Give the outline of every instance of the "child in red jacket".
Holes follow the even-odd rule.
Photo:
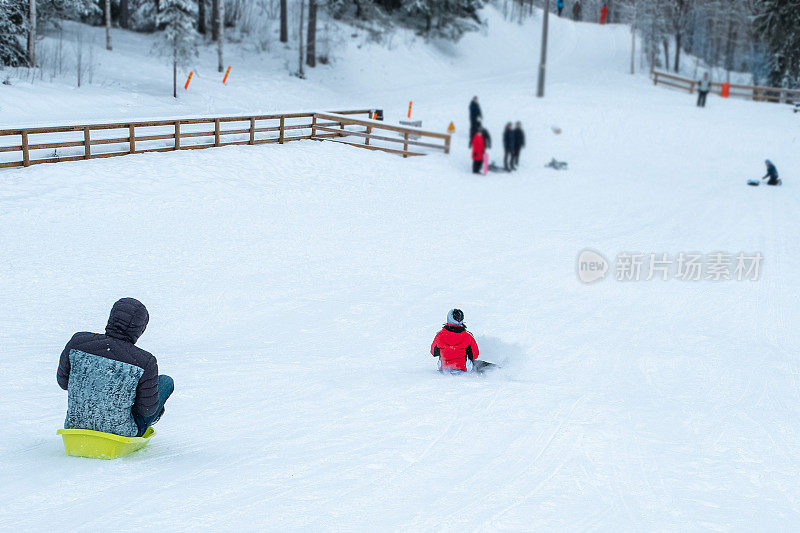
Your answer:
[[[431,346],[431,354],[435,357],[439,357],[439,369],[444,370],[454,370],[467,371],[467,360],[472,361],[478,360],[479,352],[478,347],[474,338],[463,323],[464,313],[458,309],[452,309],[447,316],[447,322],[437,334]]]

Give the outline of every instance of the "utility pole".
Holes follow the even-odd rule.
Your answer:
[[[105,0],[104,7],[105,28],[106,40],[106,50],[112,50],[111,37],[111,0]]]
[[[631,22],[631,55],[630,74],[633,75],[635,74],[635,61],[636,39],[636,24],[638,20],[638,2],[635,3],[633,19]]]
[[[548,23],[549,15],[549,0],[545,0],[542,33],[541,55],[538,78],[538,82],[537,97],[544,97],[545,75],[546,68],[547,46]]]
[[[36,8],[36,0],[30,0],[29,5],[29,21],[27,45],[28,59],[31,67],[36,67],[36,35],[37,31]]]

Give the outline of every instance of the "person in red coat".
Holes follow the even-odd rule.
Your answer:
[[[452,309],[447,316],[447,322],[437,334],[431,346],[431,354],[435,357],[439,357],[439,370],[454,370],[467,371],[467,360],[475,362],[479,355],[479,349],[474,338],[463,323],[464,313],[458,309]]]
[[[600,12],[601,14],[600,20],[600,24],[602,25],[606,24],[609,10],[605,2],[602,7]]]
[[[485,141],[482,133],[479,128],[474,135],[471,142],[472,149],[473,173],[479,174],[481,171],[481,167],[484,159],[485,149]]]

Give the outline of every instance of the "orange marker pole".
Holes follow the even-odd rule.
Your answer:
[[[190,71],[190,73],[186,82],[184,89],[188,91],[188,87],[193,75],[193,71]]]
[[[412,110],[413,101],[410,101],[409,104],[408,113],[407,117],[410,118],[411,118],[411,114]]]
[[[222,81],[223,84],[227,83],[226,82],[231,69],[231,66],[228,66],[226,72]]]

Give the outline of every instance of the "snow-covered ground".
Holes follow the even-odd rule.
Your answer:
[[[414,116],[440,132],[453,119],[458,127],[452,155],[406,159],[317,141],[153,154],[0,171],[0,421],[0,529],[169,529],[310,531],[603,529],[610,530],[786,530],[800,522],[800,338],[795,287],[800,273],[795,169],[800,168],[800,124],[787,107],[713,98],[699,111],[689,95],[654,87],[645,76],[628,76],[628,29],[553,20],[547,98],[535,99],[538,26],[507,24],[489,10],[490,29],[449,48],[403,43],[391,51],[369,46],[348,48],[334,69],[325,67],[304,81],[254,67],[237,69],[226,88],[203,75],[177,103],[169,99],[168,69],[138,55],[144,38],[115,31],[115,46],[95,75],[119,82],[79,89],[44,83],[0,87],[1,126],[172,115],[378,106],[397,119],[414,99]],[[146,303],[152,320],[139,345],[157,355],[161,371],[174,377],[177,387],[148,449],[112,462],[66,458],[56,431],[63,422],[67,396],[54,382],[58,355],[73,331],[102,329],[112,302],[127,295]],[[618,253],[762,253],[759,281],[656,281],[579,283],[575,258],[588,246],[614,260]],[[500,159],[501,128],[508,119],[524,121],[528,141],[519,173],[472,176],[468,168],[466,104],[478,93]],[[487,377],[439,375],[427,349],[451,307],[461,307],[486,359],[505,364]],[[785,186],[748,188],[744,180],[762,175],[765,156],[776,161]],[[570,171],[558,173],[542,166],[552,157],[569,161]],[[214,62],[210,51],[200,66],[210,73]]]

